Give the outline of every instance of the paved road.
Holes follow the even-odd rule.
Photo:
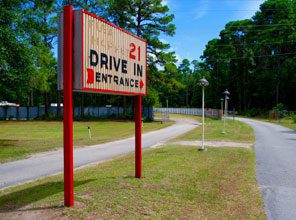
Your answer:
[[[37,155],[28,159],[2,164],[0,164],[0,189],[2,189],[36,179],[49,175],[59,173],[63,171],[63,154],[62,150]],[[134,151],[134,137],[123,140],[92,146],[74,149],[74,164],[75,168],[81,167],[93,163],[97,163],[101,161]],[[142,148],[149,148],[167,140],[178,136],[191,130],[198,126],[196,122],[185,119],[176,119],[176,124],[163,129],[147,133],[142,136],[143,144]]]
[[[238,120],[248,123],[253,127],[256,135],[255,150],[257,165],[257,179],[262,191],[266,213],[268,219],[278,219],[282,220],[291,219],[296,219],[296,132],[290,129],[270,123],[247,119],[238,118]]]

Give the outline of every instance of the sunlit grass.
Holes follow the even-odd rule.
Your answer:
[[[21,159],[26,157],[31,154],[41,152],[57,149],[63,147],[63,127],[62,122],[31,121],[0,121],[0,163],[12,160]],[[126,138],[133,136],[135,131],[134,126],[134,122],[107,122],[97,121],[95,122],[74,122],[74,143],[75,147],[93,145]],[[173,122],[163,124],[160,122],[149,122],[144,123],[143,132],[147,132],[160,129],[173,124]],[[88,125],[91,129],[91,139],[89,138],[88,129]]]
[[[253,143],[255,139],[254,133],[252,128],[246,124],[242,122],[230,119],[227,119],[225,129],[224,126],[224,122],[225,121],[216,119],[206,118],[205,121],[205,140],[210,140],[231,141]],[[200,126],[193,130],[173,140],[201,140],[202,136],[202,127],[200,124]],[[226,131],[223,134],[222,131]],[[201,121],[200,117],[198,120]]]
[[[208,219],[265,219],[261,194],[257,186],[255,176],[255,162],[254,153],[251,149],[209,148],[207,152],[199,152],[196,147],[176,146],[166,146],[166,147],[145,151],[143,157],[143,179],[134,179],[134,155],[132,154],[92,167],[79,170],[75,172],[75,196],[76,206],[70,209],[62,208],[63,202],[63,180],[61,175],[50,177],[0,192],[0,219],[17,210],[21,210],[14,215],[25,217],[29,217],[39,212],[40,218],[61,218],[66,217],[84,219]]]

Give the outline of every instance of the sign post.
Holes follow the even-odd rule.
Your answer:
[[[63,61],[63,78],[64,98],[63,109],[64,107],[63,116],[63,122],[64,144],[64,205],[70,207],[74,205],[74,195],[73,172],[73,112],[72,107],[73,103],[72,96],[72,75],[73,77],[72,68],[73,40],[73,13],[72,6],[64,6],[63,25],[63,40],[64,38],[63,47],[63,54],[64,52]]]
[[[142,176],[142,96],[136,96],[135,99],[135,177],[137,178],[141,178]]]
[[[147,95],[147,41],[85,10],[80,10],[74,11],[71,5],[63,7],[63,13],[59,13],[59,44],[58,51],[59,55],[58,64],[58,90],[64,90],[64,111],[63,115],[64,135],[64,205],[70,207],[74,205],[73,149],[73,100],[72,91],[82,92],[112,94],[131,96],[135,96],[135,178],[142,178],[142,96]]]
[[[69,207],[74,205],[73,162],[73,107],[72,91],[94,93],[115,94],[129,96],[135,96],[135,178],[142,178],[142,96],[147,95],[147,41],[85,10],[79,10],[73,11],[72,6],[64,6],[63,11],[63,15],[59,14],[59,33],[58,88],[60,90],[64,90],[64,117],[63,121],[64,129],[64,204]]]

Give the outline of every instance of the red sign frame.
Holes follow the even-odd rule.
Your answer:
[[[81,60],[82,66],[81,80],[82,84],[82,90],[85,91],[95,92],[104,93],[114,94],[131,95],[137,95],[146,96],[148,93],[148,74],[147,55],[147,40],[143,39],[124,29],[117,26],[112,23],[107,21],[100,17],[88,11],[83,9],[82,13],[86,14],[94,18],[99,20],[104,23],[109,25],[139,40],[145,42],[146,45],[145,50],[146,69],[145,72],[146,77],[145,82],[146,88],[144,93],[128,92],[113,90],[100,89],[96,89],[84,87],[84,71],[83,60],[85,55],[84,54],[84,50],[83,46],[84,40],[83,35],[84,37],[84,29],[82,24],[82,26],[81,30],[82,40],[81,45],[82,43],[82,56]],[[81,16],[82,22],[83,25],[83,17],[83,16]]]
[[[63,37],[59,36],[60,40],[62,37],[62,42],[58,42],[63,45],[59,50],[63,56],[59,58],[59,73],[62,69],[63,74],[58,76],[58,83],[63,82],[63,89],[64,99],[63,104],[64,108],[63,115],[63,129],[64,151],[64,205],[70,207],[74,206],[74,177],[73,144],[73,69],[73,53],[74,49],[73,38],[74,27],[73,10],[73,6],[69,5],[63,8],[64,13],[63,16]],[[135,95],[135,178],[142,178],[142,98],[143,94],[129,94],[124,95]],[[119,29],[130,34],[132,34],[127,31],[117,27]],[[147,70],[147,56],[146,58],[146,72]],[[146,57],[147,55],[147,43],[146,45]],[[96,16],[88,12],[91,16]],[[146,73],[146,81],[147,79],[147,71]],[[58,88],[62,88],[60,84]],[[147,91],[148,86],[146,88],[146,95]],[[112,93],[117,93],[117,92],[112,91]],[[87,12],[83,10],[85,14]],[[108,22],[108,24],[114,25]],[[101,89],[100,92],[104,92]],[[108,93],[111,93],[109,90]],[[122,94],[122,92],[118,93]]]

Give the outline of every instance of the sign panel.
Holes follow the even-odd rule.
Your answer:
[[[147,42],[127,31],[118,27],[85,10],[74,11],[74,58],[73,62],[74,74],[73,90],[79,91],[105,93],[128,95],[147,95]]]

